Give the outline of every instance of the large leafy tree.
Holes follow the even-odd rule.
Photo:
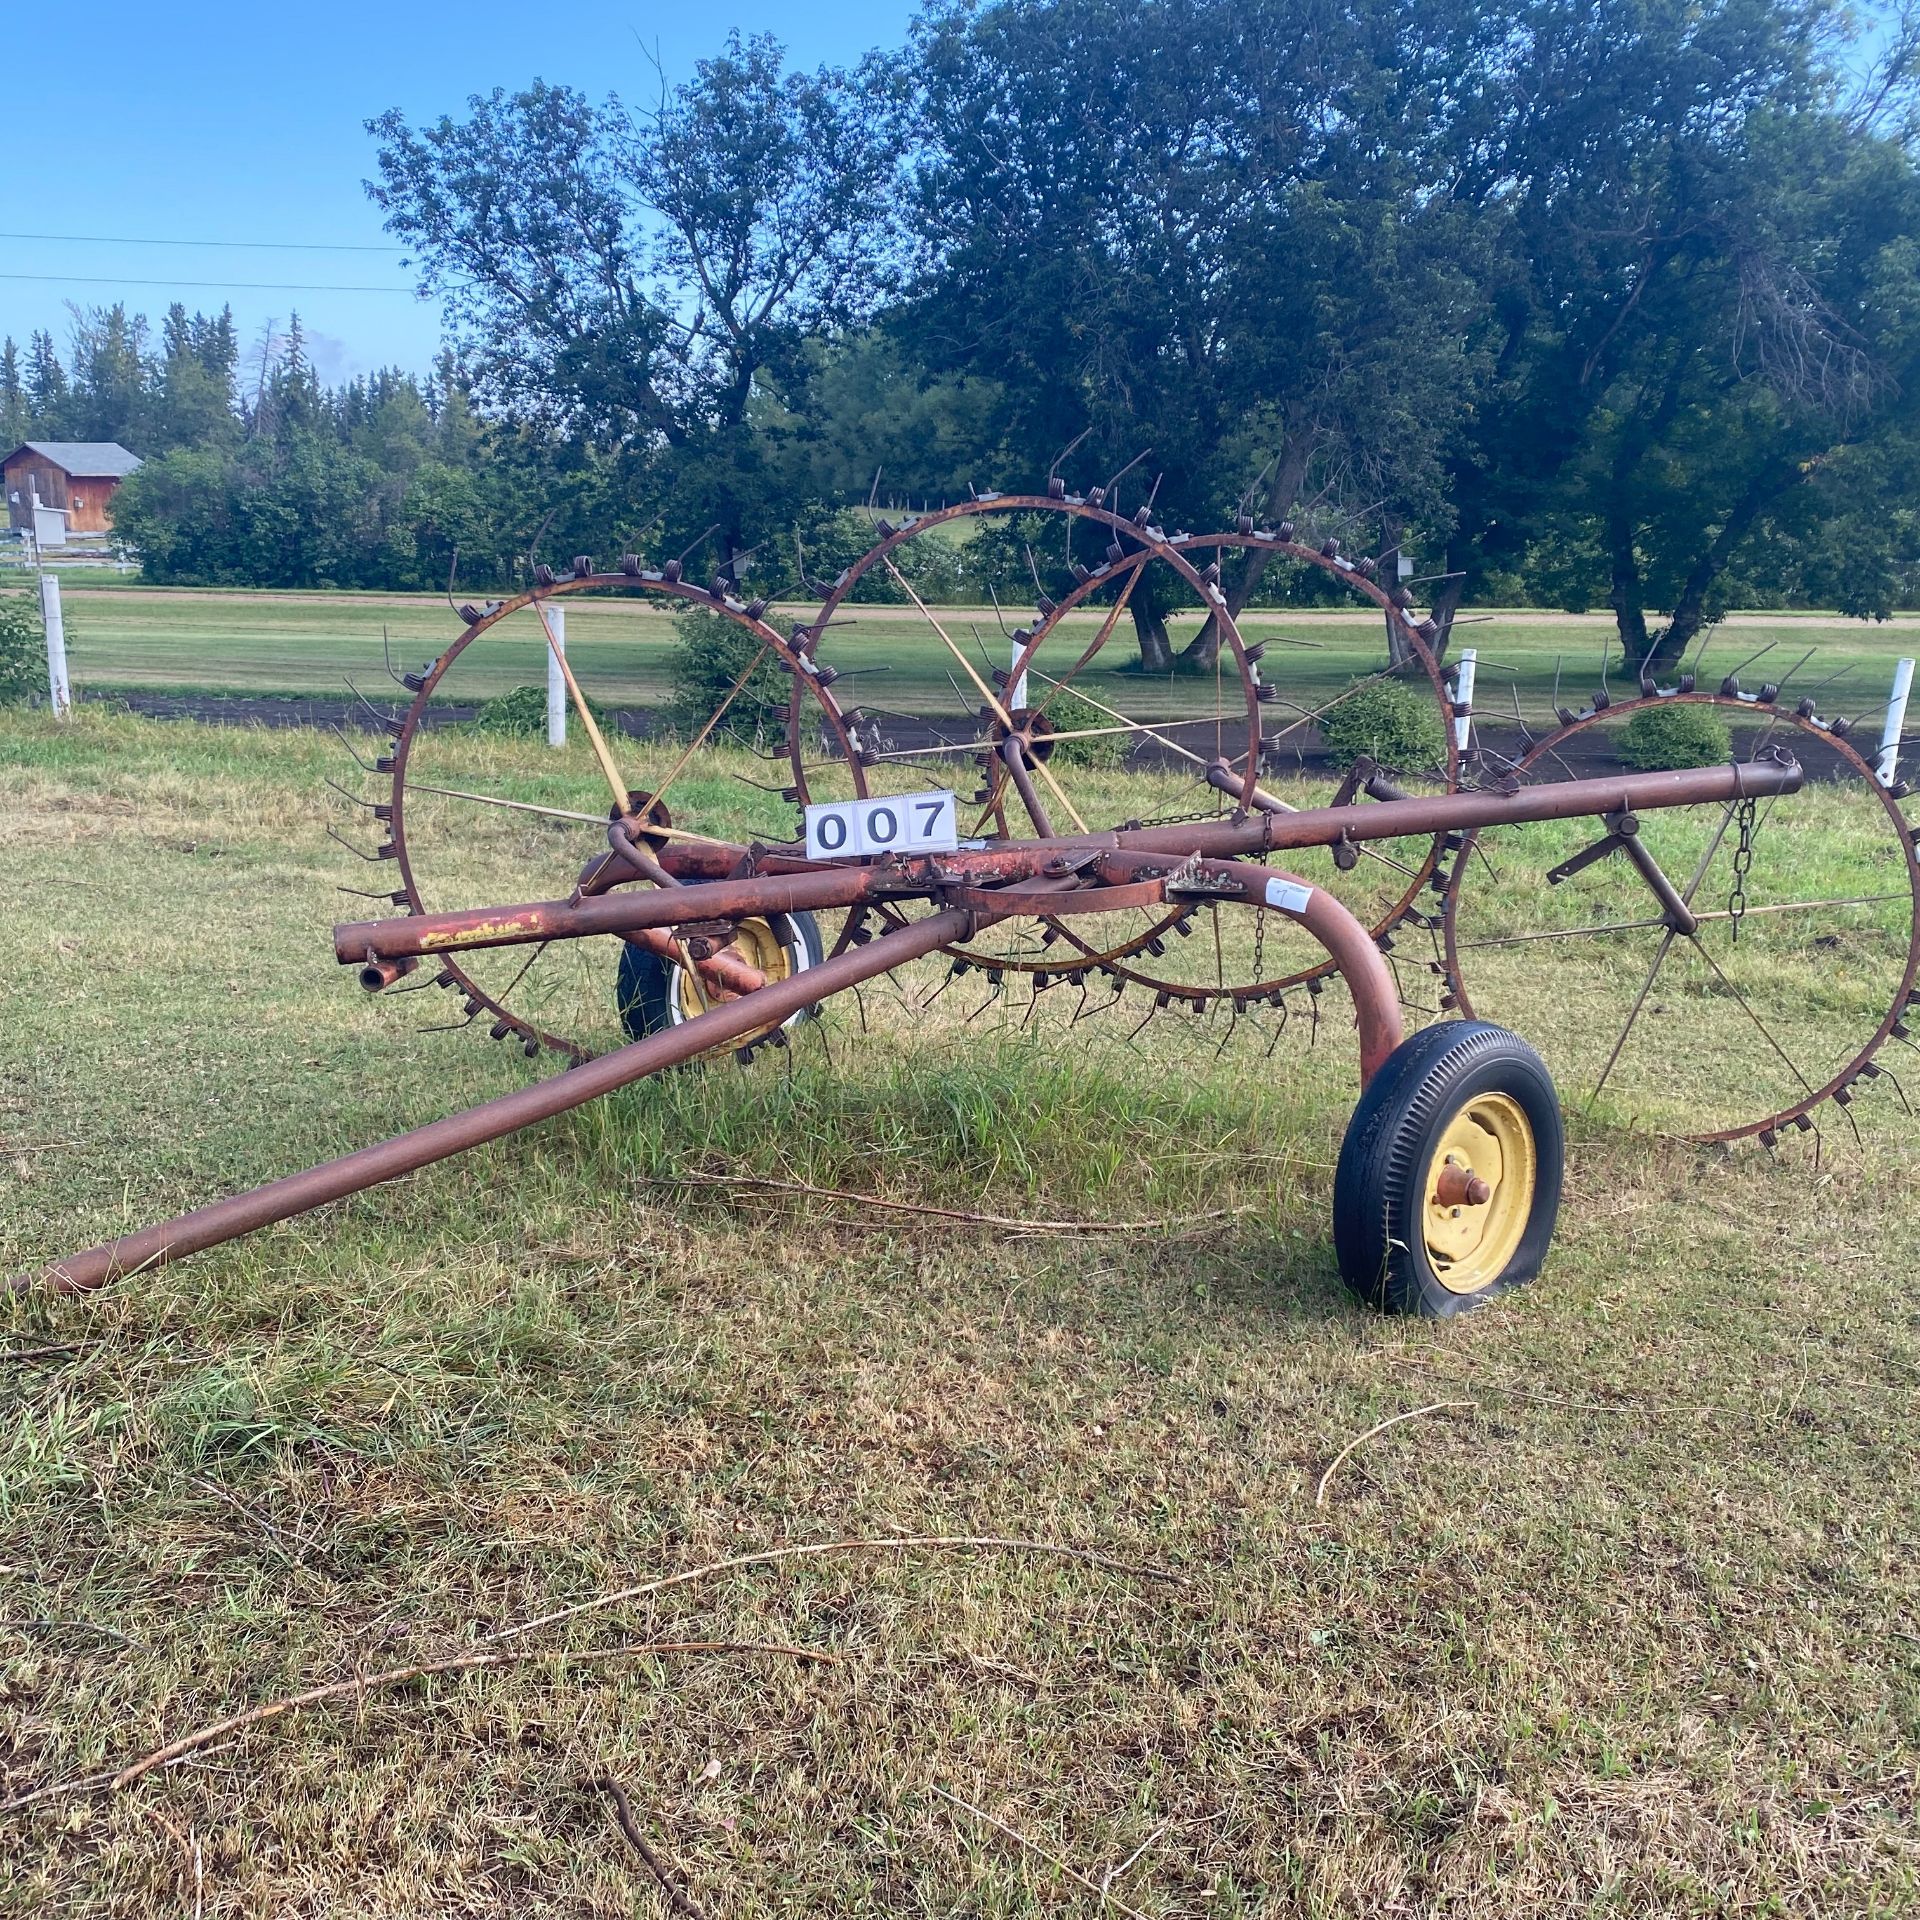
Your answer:
[[[414,129],[395,111],[369,124],[379,143],[373,198],[417,256],[423,290],[444,300],[478,398],[512,418],[623,448],[632,471],[651,476],[667,541],[700,531],[690,514],[717,514],[723,566],[732,565],[771,480],[749,417],[757,390],[798,382],[807,341],[863,315],[885,279],[885,181],[894,160],[884,78],[879,71],[792,73],[774,40],[733,36],[723,51],[641,111],[546,84],[471,99],[467,117]]]
[[[1666,670],[1681,658],[1770,527],[1805,526],[1809,509],[1833,512],[1881,467],[1865,453],[1882,438],[1910,434],[1920,390],[1920,188],[1906,146],[1874,123],[1900,100],[1898,71],[1882,71],[1864,103],[1835,64],[1836,13],[1760,0],[1531,0],[1516,13],[1502,50],[1472,71],[1450,133],[1458,159],[1450,190],[1490,240],[1489,383],[1457,447],[1450,484],[1457,517],[1447,606],[1499,571],[1514,571],[1572,604],[1611,604],[1628,667]]]
[[[1442,6],[1279,0],[1251,8],[1222,0],[961,0],[925,15],[904,58],[917,86],[922,141],[913,204],[920,254],[915,299],[898,324],[933,371],[975,373],[999,384],[998,455],[1032,475],[1088,428],[1079,459],[1096,476],[1150,447],[1140,471],[1181,515],[1229,518],[1242,503],[1263,520],[1306,509],[1322,531],[1350,516],[1436,519],[1443,514],[1441,450],[1472,378],[1470,235],[1431,184],[1461,19]],[[1172,667],[1161,603],[1138,591],[1131,604],[1145,666]],[[1241,604],[1259,579],[1258,562],[1230,582],[1230,604]],[[1204,628],[1186,664],[1209,667],[1218,643]]]

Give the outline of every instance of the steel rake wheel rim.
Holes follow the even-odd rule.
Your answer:
[[[394,737],[389,808],[390,843],[409,915],[427,912],[416,851],[408,834],[408,776],[434,695],[470,647],[512,615],[557,599],[592,593],[615,593],[636,605],[668,602],[721,614],[761,643],[785,666],[797,685],[809,687],[851,764],[856,756],[843,713],[828,686],[819,685],[791,642],[742,602],[648,568],[622,571],[576,573],[503,600],[489,603],[427,668]],[[593,1057],[593,1049],[507,1005],[505,994],[496,994],[454,955],[439,958],[439,979],[459,997],[467,1018],[454,1024],[476,1027],[489,1014],[493,1024],[480,1028],[495,1038],[517,1038],[530,1052],[551,1051],[577,1062]],[[571,886],[572,875],[556,875],[556,879]]]
[[[989,494],[883,528],[882,538],[838,576],[818,615],[815,631],[822,634],[862,578],[916,538],[954,522],[996,515],[1042,513],[1089,522],[1136,543],[1134,551],[1090,569],[1033,620],[1022,652],[1005,673],[1007,686],[1036,668],[1036,655],[1065,619],[1103,589],[1130,582],[1155,561],[1168,564],[1219,620],[1222,653],[1231,652],[1246,709],[1247,738],[1237,803],[1243,813],[1262,773],[1263,751],[1351,697],[1363,681],[1267,738],[1254,661],[1236,622],[1187,556],[1235,551],[1271,553],[1320,571],[1396,623],[1396,635],[1437,702],[1443,746],[1443,790],[1457,790],[1460,769],[1449,694],[1437,661],[1400,604],[1355,565],[1314,547],[1259,530],[1193,535],[1167,533],[1073,496]],[[1245,1009],[1330,977],[1336,969],[1324,957],[1256,980],[1194,986],[1135,962],[1143,952],[1152,957],[1197,918],[1194,908],[1170,910],[1126,940],[1101,944],[1065,920],[1039,921],[1048,944],[1038,953],[1009,953],[962,946],[948,950],[953,959],[991,974],[1035,975],[1036,986],[1097,973],[1201,1009],[1218,998]],[[1443,836],[1434,835],[1417,861],[1405,868],[1404,883],[1383,908],[1364,916],[1376,941],[1385,938],[1411,914],[1442,856]],[[1063,683],[1051,680],[1043,706],[1063,692],[1091,700],[1072,684],[1091,656],[1076,662]],[[796,776],[804,769],[798,730],[789,727]],[[1158,740],[1155,728],[1128,721],[1135,733]],[[1367,846],[1361,856],[1405,865]],[[1158,723],[1167,732],[1184,723]],[[1393,668],[1370,679],[1391,678]]]
[[[1801,1096],[1729,1125],[1676,1130],[1677,1136],[1702,1144],[1726,1144],[1756,1138],[1771,1146],[1783,1132],[1814,1130],[1813,1112],[1829,1101],[1848,1109],[1857,1085],[1885,1073],[1874,1061],[1890,1040],[1905,1037],[1910,1016],[1920,1004],[1920,831],[1900,810],[1899,800],[1848,741],[1815,715],[1718,692],[1671,692],[1588,710],[1535,743],[1511,768],[1520,779],[1561,755],[1570,741],[1648,710],[1683,705],[1709,706],[1749,722],[1764,718],[1768,740],[1777,728],[1789,728],[1833,754],[1847,775],[1847,791],[1860,782],[1870,791],[1899,856],[1902,887],[1864,901],[1845,899],[1761,910],[1814,913],[1823,907],[1906,901],[1904,949],[1888,973],[1892,983],[1888,1006],[1865,1040],[1832,1071],[1802,1078]],[[1444,961],[1449,991],[1463,1017],[1487,1017],[1475,1006],[1465,954],[1482,944],[1461,939],[1461,908],[1487,829],[1465,834],[1446,884],[1444,911]],[[1621,1037],[1622,1048],[1639,1012],[1636,1006]],[[1810,780],[1805,791],[1818,791],[1819,783]],[[1728,917],[1716,907],[1714,921]],[[1630,931],[1625,925],[1603,931]]]

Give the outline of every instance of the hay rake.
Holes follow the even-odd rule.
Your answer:
[[[370,772],[389,784],[367,807],[387,836],[363,855],[395,883],[365,891],[399,912],[335,927],[335,954],[373,992],[437,985],[465,1026],[560,1069],[468,1111],[59,1261],[15,1283],[74,1293],[217,1244],[521,1129],[671,1066],[776,1046],[831,996],[930,954],[956,977],[1079,989],[1081,1010],[1280,1012],[1339,983],[1351,1003],[1362,1089],[1334,1180],[1334,1240],[1345,1280],[1374,1305],[1446,1316],[1536,1273],[1553,1231],[1561,1180],[1562,1107],[1541,1052],[1476,1014],[1523,1002],[1573,1103],[1696,1140],[1777,1142],[1891,1074],[1875,1055],[1909,1035],[1920,956],[1920,860],[1889,755],[1870,767],[1812,698],[1685,677],[1616,703],[1607,685],[1546,737],[1495,746],[1428,647],[1437,629],[1377,567],[1287,524],[1194,536],[1054,478],[1037,494],[981,494],[936,512],[875,521],[876,542],[836,577],[811,619],[782,624],[723,573],[695,582],[679,562],[538,570],[526,593],[458,610],[464,631],[403,685],[412,699]],[[1317,702],[1291,699],[1267,644],[1245,640],[1220,582],[1236,560],[1328,582],[1385,621],[1390,665]],[[738,671],[690,742],[632,739],[591,698],[597,674],[661,637],[660,610],[693,608],[723,624]],[[994,530],[1027,543],[1036,611],[1011,632],[931,609],[915,589],[917,543]],[[1433,765],[1319,771],[1299,750],[1330,711],[1388,676],[1426,690],[1443,721]],[[562,671],[584,746],[534,773],[465,717],[519,636]],[[1126,681],[1104,656],[1149,569],[1202,614],[1215,644],[1198,674]],[[1639,712],[1705,705],[1735,722],[1726,761],[1665,771],[1623,771],[1619,730]],[[891,593],[911,638],[882,657],[849,612],[866,586]],[[592,613],[562,645],[559,608]]]

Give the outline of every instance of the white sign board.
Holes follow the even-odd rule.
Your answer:
[[[805,808],[805,840],[808,859],[832,860],[892,853],[930,853],[955,851],[958,845],[956,796],[950,791],[943,790],[872,799],[811,804]]]

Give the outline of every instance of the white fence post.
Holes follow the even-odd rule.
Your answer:
[[[1019,677],[1009,685],[1007,699],[1008,712],[1013,713],[1027,707],[1028,682],[1026,673],[1020,673]],[[1018,667],[1027,643],[1017,639],[1012,641],[1010,671]]]
[[[1456,712],[1454,727],[1457,752],[1464,754],[1468,751],[1471,731],[1471,713],[1477,665],[1477,649],[1461,649],[1457,657],[1453,701]]]
[[[56,717],[65,718],[70,712],[72,701],[66,654],[59,578],[55,574],[43,571],[40,576],[40,593],[45,631],[51,709]]]
[[[1894,785],[1897,760],[1916,663],[1913,658],[1903,658],[1897,661],[1890,698],[1885,714],[1876,767],[1877,776],[1883,786]]]
[[[568,701],[567,689],[559,658],[565,647],[565,610],[558,607],[544,608],[547,625],[552,635],[552,645],[547,648],[547,737],[550,748],[561,748],[566,745]]]

